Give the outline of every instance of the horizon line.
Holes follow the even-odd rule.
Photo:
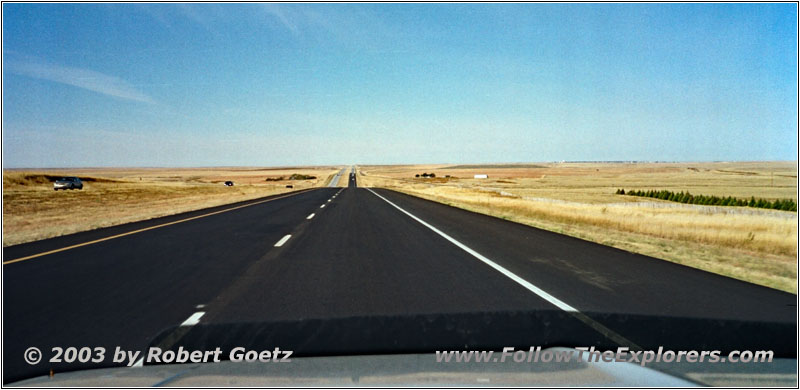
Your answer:
[[[798,163],[798,159],[793,160],[570,160],[548,161],[502,162],[480,162],[442,163],[398,163],[376,164],[358,164],[354,163],[342,164],[330,164],[308,165],[295,164],[285,165],[213,165],[137,166],[132,165],[108,166],[74,166],[52,167],[3,167],[2,170],[23,170],[34,169],[45,170],[52,169],[56,170],[67,169],[173,169],[202,169],[235,168],[307,168],[353,166],[397,166],[420,165],[510,165],[535,164],[568,164],[591,163],[622,164],[666,164],[689,163],[784,163],[792,162]]]

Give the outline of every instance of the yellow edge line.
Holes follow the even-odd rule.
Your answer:
[[[7,261],[1,263],[4,265],[15,263],[43,256],[97,243],[122,237],[138,233],[163,227],[180,223],[201,218],[234,210],[288,197],[307,192],[317,188],[310,188],[285,195],[256,202],[238,206],[205,214],[153,226],[132,231],[111,236],[95,240],[69,246]]]

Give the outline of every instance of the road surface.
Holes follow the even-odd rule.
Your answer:
[[[331,187],[332,188],[337,187],[340,179],[342,175],[344,175],[345,168],[342,168],[332,179],[330,183],[329,183],[327,187]]]
[[[52,346],[99,346],[143,350],[159,335],[182,324],[251,323],[312,319],[496,312],[564,312],[577,317],[582,325],[621,343],[658,344],[648,336],[674,334],[670,329],[633,330],[607,315],[613,313],[656,318],[731,320],[778,323],[796,326],[796,296],[644,256],[470,212],[383,189],[358,188],[355,172],[351,169],[348,188],[320,188],[5,248],[3,252],[3,353],[4,383],[77,366],[46,363],[27,365],[22,357],[27,347],[36,346],[48,357]],[[793,336],[785,341],[794,349]],[[768,339],[785,335],[767,334]]]

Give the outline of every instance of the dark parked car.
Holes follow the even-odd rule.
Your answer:
[[[286,185],[286,188],[293,188],[293,185]]]
[[[224,184],[226,186],[234,186],[234,183],[231,181],[225,181]]]
[[[59,179],[54,182],[54,190],[65,189],[63,190],[70,189],[78,189],[82,191],[83,185],[80,179],[76,177],[64,177]]]

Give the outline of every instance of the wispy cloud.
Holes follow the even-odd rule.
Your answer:
[[[295,35],[326,41],[331,40],[352,48],[365,48],[374,50],[386,46],[396,47],[401,34],[397,27],[387,23],[380,15],[362,7],[343,5],[310,6],[306,4],[260,4],[261,8],[266,17],[279,26],[288,30]]]
[[[152,104],[156,103],[152,98],[124,80],[118,77],[104,74],[93,70],[62,66],[58,65],[27,62],[9,62],[3,65],[7,71],[24,76],[56,82],[88,90],[117,98]]]
[[[298,28],[295,22],[292,21],[286,13],[283,8],[276,4],[262,4],[262,9],[268,14],[276,18],[288,29],[293,33],[296,34],[299,32]]]
[[[213,4],[185,4],[181,3],[176,5],[180,14],[184,17],[200,26],[210,33],[218,35],[217,25],[225,12],[223,8]]]

